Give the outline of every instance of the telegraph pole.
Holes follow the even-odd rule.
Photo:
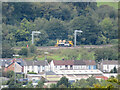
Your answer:
[[[84,31],[79,30],[75,30],[74,33],[74,47],[76,47],[76,38],[77,32],[83,33],[82,32]]]
[[[48,52],[44,52],[45,56],[45,67],[46,66],[47,58],[47,56]],[[46,76],[46,71],[46,67],[43,69],[45,69],[44,72],[45,70],[45,79],[47,79]]]
[[[16,57],[20,56],[18,55],[13,55],[15,58],[14,64],[15,63],[14,67],[15,79],[15,85],[16,83]]]

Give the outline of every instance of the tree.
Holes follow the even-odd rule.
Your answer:
[[[13,57],[14,51],[12,47],[8,44],[5,43],[7,42],[3,42],[2,47],[2,58],[12,58]]]
[[[118,60],[118,50],[116,48],[112,47],[103,47],[105,48],[97,49],[95,50],[95,54],[96,60],[100,61],[100,60],[104,59],[102,60]]]
[[[38,83],[37,87],[39,88],[43,88],[45,82],[45,78],[42,77],[40,81]]]
[[[16,77],[16,81],[14,75],[11,79],[10,77],[10,80],[8,80],[7,84],[9,88],[22,88],[22,83],[19,83]]]
[[[89,87],[89,81],[88,83],[85,79],[82,79],[78,80],[70,86],[73,88],[85,88]]]
[[[32,83],[32,81],[29,81],[25,87],[26,88],[33,88],[34,87]]]
[[[32,30],[34,30],[35,25],[27,20],[25,17],[21,22],[20,24],[20,28],[16,31],[15,38],[16,36],[17,41],[26,41],[31,40],[31,36]]]
[[[86,80],[89,84],[89,86],[93,86],[93,84],[95,84],[99,82],[95,77],[92,76],[86,79],[88,80]]]
[[[12,78],[14,75],[14,71],[7,71],[7,76],[6,74],[7,78]]]
[[[69,87],[70,85],[69,80],[68,82],[68,78],[64,77],[62,77],[57,83],[57,87],[60,87],[58,86],[62,87],[60,85],[64,85],[65,87]]]
[[[117,70],[115,66],[110,72],[113,73],[117,73]]]
[[[57,19],[53,18],[51,18],[49,22],[45,25],[45,30],[49,37],[49,40],[64,39],[67,39],[67,35],[68,35],[67,29],[64,25],[63,22]]]
[[[27,57],[28,55],[28,48],[25,47],[21,48],[21,49],[18,53],[19,55],[23,55]]]
[[[57,88],[57,85],[56,84],[52,84],[51,83],[50,88]]]
[[[37,49],[37,47],[36,46],[32,44],[31,46],[30,44],[30,48],[28,49],[30,49],[30,53],[31,53],[35,54]]]

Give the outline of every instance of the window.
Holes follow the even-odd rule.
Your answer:
[[[42,66],[43,70],[45,69],[45,66]]]
[[[40,65],[38,65],[38,73],[40,73]]]
[[[65,65],[65,69],[68,69],[68,65]]]

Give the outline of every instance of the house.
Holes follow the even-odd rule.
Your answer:
[[[0,58],[1,62],[0,67],[2,68],[0,69],[4,69],[2,70],[6,72],[11,70],[16,72],[19,73],[23,72],[24,60],[20,58],[15,59],[9,58]]]
[[[50,69],[51,71],[60,70],[65,70],[63,69],[69,70],[71,70],[74,69],[72,70],[79,69],[77,70],[82,69],[96,69],[96,64],[94,60],[52,60],[50,63]]]
[[[12,61],[14,62],[10,63],[7,67],[6,66],[4,70],[5,72],[9,71],[13,71],[17,73],[19,73],[23,72],[23,66],[22,66],[17,62]]]
[[[33,72],[38,73],[46,71],[49,71],[48,64],[48,62],[43,60],[39,61],[25,61],[24,69],[24,73],[27,74],[29,72]]]
[[[96,64],[95,60],[74,60],[74,63],[73,68],[76,69],[87,69],[91,70],[94,69],[98,69],[96,68]]]
[[[84,61],[86,65],[86,69],[91,69],[89,70],[93,69],[97,69],[97,66],[95,60],[84,60]]]
[[[115,66],[117,70],[118,68],[118,61],[116,60],[103,60],[98,64],[98,67],[101,71],[106,72],[110,72]]]
[[[50,63],[50,71],[58,70],[63,69],[73,69],[73,67],[74,61],[72,60],[52,60]]]

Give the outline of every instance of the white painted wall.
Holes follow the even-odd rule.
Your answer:
[[[103,75],[109,78],[112,76],[116,77],[118,74],[116,73],[104,73]]]
[[[118,68],[118,65],[105,65],[104,63],[103,67],[103,71],[105,71],[110,72],[114,67]]]
[[[28,70],[30,72],[35,71],[33,72],[38,73],[44,71],[46,69],[47,72],[49,69],[49,67],[47,66],[43,67],[45,66],[40,66],[40,69],[38,69],[38,66],[33,66],[35,67],[31,66],[24,66],[24,73],[28,74],[27,73]],[[39,71],[38,72],[38,70],[39,70]]]
[[[85,65],[73,65],[73,69],[87,69],[87,66]]]

